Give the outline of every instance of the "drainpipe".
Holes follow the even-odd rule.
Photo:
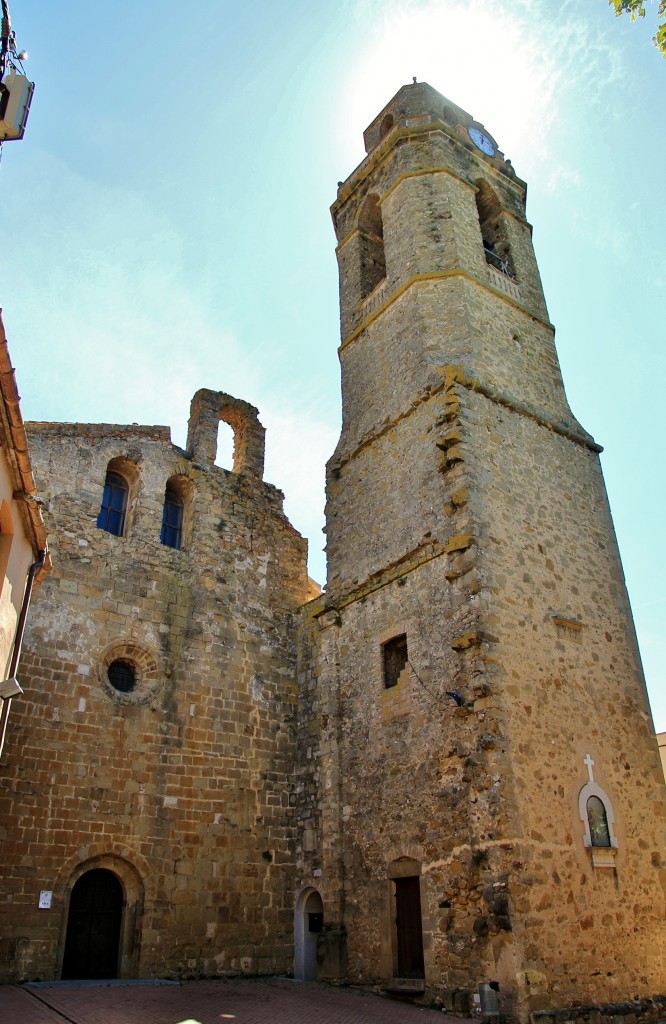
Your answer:
[[[18,619],[9,669],[8,678],[15,680],[19,662],[24,631],[34,582],[37,571],[45,565],[48,551],[46,547],[40,550],[38,560],[30,565],[28,573],[21,610]],[[0,757],[3,750],[9,712],[12,696],[2,699],[2,708],[0,714]]]

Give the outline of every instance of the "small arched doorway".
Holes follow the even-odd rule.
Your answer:
[[[62,979],[109,979],[118,977],[121,928],[124,895],[122,886],[118,878],[111,870],[96,868],[83,873],[72,889],[69,908],[62,972]]]
[[[307,888],[300,896],[297,902],[295,912],[295,966],[294,975],[297,980],[305,981],[316,980],[318,968],[317,961],[317,953],[318,937],[323,929],[323,902],[320,894],[315,888]]]

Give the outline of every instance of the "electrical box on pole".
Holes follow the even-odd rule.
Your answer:
[[[30,82],[25,75],[10,71],[5,77],[0,86],[0,141],[23,138],[24,133],[34,89],[34,83]]]

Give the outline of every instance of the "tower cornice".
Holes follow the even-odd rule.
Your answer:
[[[573,429],[562,422],[555,421],[545,412],[520,401],[486,384],[469,374],[459,365],[445,365],[443,369],[439,385],[430,387],[428,391],[415,400],[409,408],[398,416],[385,421],[380,429],[367,436],[352,450],[341,457],[334,456],[331,462],[337,471],[341,470],[362,452],[381,438],[395,430],[397,425],[412,414],[416,408],[445,391],[453,382],[468,391],[475,392],[497,405],[526,418],[554,433],[563,437],[575,444],[599,455],[603,450],[603,446],[597,443],[591,435],[582,429]]]
[[[456,278],[462,278],[473,284],[478,286],[510,305],[531,321],[539,324],[546,328],[554,335],[555,329],[549,320],[539,317],[532,313],[524,306],[509,295],[501,291],[462,268],[456,268],[451,270],[435,271],[413,275],[397,287],[386,300],[361,321],[358,325],[342,342],[338,349],[339,354],[350,345],[380,316],[388,309],[406,292],[413,286],[426,282]]]

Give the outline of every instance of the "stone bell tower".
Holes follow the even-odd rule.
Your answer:
[[[327,469],[328,587],[311,620],[318,633],[317,706],[323,726],[311,781],[319,788],[303,846],[302,875],[323,897],[325,930],[319,948],[336,941],[338,967],[351,981],[380,982],[385,988],[439,996],[450,1009],[466,1011],[481,982],[499,982],[500,1010],[524,1019],[530,1010],[654,995],[666,989],[664,970],[664,805],[658,755],[623,575],[598,457],[601,449],[575,419],[567,402],[525,212],[526,188],[485,127],[424,83],[402,87],[364,133],[367,157],[339,188],[333,211],[340,275],[343,422],[341,438]]]

